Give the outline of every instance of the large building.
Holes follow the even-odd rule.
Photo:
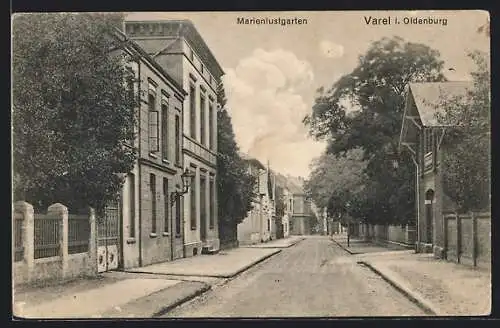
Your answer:
[[[183,168],[189,168],[195,175],[189,193],[183,197],[183,235],[184,255],[188,257],[206,252],[216,252],[220,246],[218,235],[216,182],[217,176],[216,166],[217,154],[217,90],[224,72],[214,56],[192,23],[186,20],[179,21],[126,21],[125,26],[126,34],[136,42],[162,67],[170,74],[173,78],[188,94],[184,101],[183,130]]]
[[[116,36],[124,46],[120,50],[127,59],[127,67],[135,77],[127,82],[132,94],[140,101],[137,109],[138,121],[136,128],[136,139],[129,143],[138,150],[138,158],[132,171],[127,173],[119,204],[110,204],[106,209],[106,218],[98,227],[98,263],[99,271],[119,268],[123,269],[167,261],[182,257],[181,204],[178,202],[170,203],[170,195],[177,189],[183,169],[181,148],[183,103],[185,94],[181,85],[177,82],[136,43],[130,40],[123,33],[116,31]]]
[[[407,88],[406,102],[400,139],[400,146],[408,150],[412,155],[416,168],[415,182],[416,186],[416,194],[417,236],[416,247],[418,252],[432,252],[441,257],[443,252],[445,235],[443,217],[443,212],[447,210],[453,210],[455,206],[449,197],[444,193],[442,177],[443,170],[442,161],[443,155],[446,150],[441,145],[447,127],[439,123],[435,114],[444,112],[441,102],[441,97],[445,95],[449,97],[457,97],[464,96],[472,87],[472,83],[466,82],[436,82],[434,83],[410,83]]]

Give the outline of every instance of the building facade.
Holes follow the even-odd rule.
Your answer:
[[[119,259],[119,267],[124,269],[172,260],[182,257],[182,236],[181,223],[182,207],[178,201],[170,203],[170,195],[182,184],[180,176],[183,170],[182,145],[182,127],[183,103],[185,95],[182,86],[178,83],[136,43],[121,33],[116,34],[124,43],[128,69],[132,72],[135,78],[127,82],[130,90],[139,101],[137,110],[138,124],[136,128],[136,138],[130,145],[138,150],[138,158],[132,171],[126,174],[125,182],[122,189],[120,207],[116,213],[121,222],[116,222],[116,226],[120,228]]]
[[[255,192],[256,196],[252,203],[252,208],[248,213],[247,217],[237,226],[237,231],[238,241],[240,245],[245,245],[258,243],[268,241],[276,237],[274,191],[274,182],[270,170],[256,159],[243,155],[242,157],[246,162],[248,166],[248,172],[256,178]]]
[[[314,214],[312,208],[312,203],[310,199],[308,199],[303,189],[303,180],[292,177],[287,177],[288,181],[288,188],[291,195],[289,197],[290,214],[289,221],[289,231],[290,235],[310,235],[313,231],[313,220]]]
[[[405,149],[411,153],[416,169],[415,181],[416,189],[417,236],[416,247],[417,252],[432,252],[439,257],[443,257],[445,231],[443,211],[455,210],[455,205],[443,191],[442,178],[443,168],[441,164],[445,149],[441,146],[447,127],[437,121],[436,114],[444,112],[441,102],[444,96],[449,97],[457,97],[464,96],[473,85],[468,82],[440,82],[438,83],[410,83],[407,88],[406,102],[400,139],[400,147]]]
[[[195,175],[188,194],[183,197],[183,235],[184,255],[188,257],[207,252],[215,252],[219,250],[220,244],[218,236],[216,179],[217,179],[216,163],[217,157],[217,90],[224,72],[208,47],[192,23],[184,21],[127,21],[125,25],[126,33],[160,64],[187,93],[184,100],[182,149],[183,155],[183,166],[190,169]]]

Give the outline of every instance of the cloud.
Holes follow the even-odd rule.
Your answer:
[[[324,149],[324,146],[306,138],[307,132],[302,122],[303,117],[309,112],[309,106],[304,100],[300,92],[305,88],[309,88],[315,78],[310,64],[296,57],[294,53],[283,50],[266,51],[262,49],[256,49],[251,55],[240,60],[236,67],[226,69],[224,83],[228,100],[227,105],[231,116],[236,138],[241,150],[246,152],[264,162],[270,161],[272,167],[281,172],[297,175],[305,175],[309,170],[308,165],[311,159]]]
[[[344,54],[344,48],[342,45],[326,40],[322,40],[319,45],[321,53],[326,57],[329,58],[339,58],[343,56]]]

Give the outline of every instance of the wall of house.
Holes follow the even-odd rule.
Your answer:
[[[170,260],[173,252],[175,258],[182,256],[179,245],[180,236],[171,236],[175,231],[175,216],[170,205],[170,194],[178,189],[177,185],[183,186],[180,176],[182,172],[182,129],[178,130],[179,150],[178,156],[176,157],[176,140],[175,121],[177,116],[182,123],[182,113],[183,105],[181,92],[163,78],[161,73],[144,62],[140,68],[140,89],[143,93],[140,108],[139,132],[140,154],[137,166],[134,173],[136,181],[135,185],[137,190],[135,207],[136,213],[135,238],[130,238],[130,207],[130,197],[123,201],[122,207],[124,240],[123,245],[124,267],[130,267],[155,263]],[[155,102],[154,107],[158,112],[158,149],[150,148],[149,94],[154,95]],[[156,183],[156,232],[152,232],[152,207],[150,183],[150,174],[154,174]],[[130,182],[124,186],[124,195],[128,195]],[[164,191],[163,181],[164,177],[168,182],[168,190]],[[164,118],[162,105],[166,106],[168,115]],[[165,230],[165,218],[168,214],[168,229]],[[166,127],[166,139],[161,138]],[[163,144],[164,140],[168,143],[165,149]],[[139,260],[139,248],[142,262]],[[170,238],[174,238],[174,246]],[[162,121],[167,118],[166,124]],[[140,236],[139,241],[136,236]]]
[[[210,229],[207,221],[207,227],[206,240],[202,241],[200,235],[200,211],[199,174],[211,174],[214,180],[214,186],[216,186],[216,176],[217,124],[216,110],[217,106],[216,99],[215,81],[209,82],[206,67],[201,73],[201,63],[198,58],[196,53],[193,53],[193,62],[190,58],[191,47],[184,41],[182,45],[184,56],[182,57],[183,79],[183,86],[186,91],[190,93],[190,85],[195,86],[196,128],[196,135],[191,137],[190,130],[190,98],[189,94],[185,99],[184,104],[184,134],[189,137],[185,137],[194,148],[189,150],[204,159],[203,161],[189,153],[185,153],[185,168],[195,164],[197,170],[196,187],[197,192],[196,199],[197,204],[196,209],[197,224],[196,229],[193,230],[190,224],[191,216],[191,207],[190,198],[186,197],[185,206],[185,238],[186,256],[192,256],[194,253],[201,254],[201,247],[206,247],[215,251],[220,248],[220,241],[218,235],[217,208],[217,194],[215,191],[215,203],[207,205],[207,209],[213,206],[215,210],[214,228]],[[204,88],[205,102],[205,143],[201,144],[201,138],[200,99],[203,87]],[[209,116],[210,112],[209,107],[211,103],[213,110],[212,114],[213,134],[212,148],[210,150],[209,131]],[[209,198],[208,188],[206,194]],[[187,149],[185,141],[184,149]],[[207,178],[207,189],[209,184]]]

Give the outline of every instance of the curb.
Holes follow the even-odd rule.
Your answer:
[[[345,251],[352,255],[360,254],[361,253],[354,252],[350,250],[346,247],[341,244],[335,240],[336,239],[331,238],[332,241]]]
[[[240,269],[239,270],[228,275],[223,275],[215,276],[218,278],[225,278],[227,279],[232,278],[247,270],[256,265],[279,253],[283,250],[279,249],[277,249],[275,252],[271,253],[248,265]]]
[[[186,297],[180,299],[156,312],[152,316],[153,318],[161,316],[167,313],[173,309],[207,292],[212,289],[211,285],[205,283],[205,286],[194,293],[186,296]],[[223,278],[227,279],[223,284],[227,283],[230,280],[234,279],[238,275],[249,269],[254,266],[260,263],[281,252],[281,249],[280,249],[248,265],[234,273],[230,275],[221,276],[217,276],[217,278]]]
[[[276,249],[276,251],[265,256],[261,258],[256,261],[251,263],[236,271],[229,274],[211,275],[190,274],[188,273],[174,273],[176,274],[168,273],[161,273],[149,272],[134,270],[127,270],[128,273],[143,274],[159,275],[172,276],[194,277],[217,278],[231,278],[245,271],[263,261],[281,252],[281,249]],[[185,280],[188,281],[190,280]]]
[[[442,315],[440,313],[433,304],[426,300],[420,295],[412,290],[407,286],[397,281],[393,278],[387,276],[389,275],[383,273],[368,262],[364,261],[358,261],[357,264],[363,265],[367,267],[372,271],[378,275],[396,289],[425,312],[432,315],[438,316]]]
[[[197,291],[178,300],[173,303],[166,306],[157,311],[150,316],[154,318],[161,316],[167,313],[173,309],[203,294],[208,291],[212,288],[209,284],[205,284],[205,286]]]
[[[274,246],[270,245],[262,244],[264,246],[260,246],[249,245],[241,246],[239,247],[246,248],[252,248],[271,249],[284,249],[289,248],[297,244],[305,239],[306,238],[301,238],[303,239],[299,239],[285,246]]]

